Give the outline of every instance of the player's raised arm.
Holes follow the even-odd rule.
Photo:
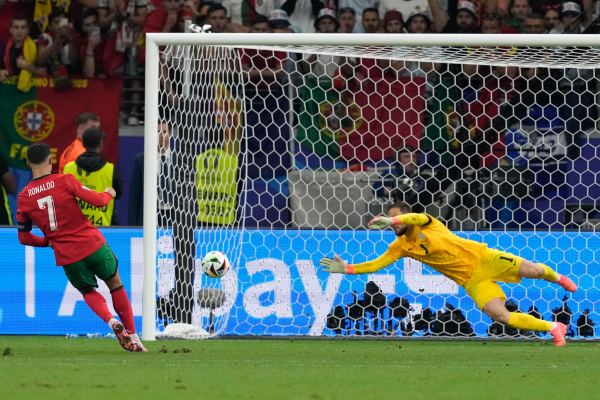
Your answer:
[[[374,230],[379,230],[387,228],[393,225],[402,225],[423,226],[427,225],[432,222],[432,217],[427,214],[421,213],[407,213],[392,217],[378,216],[372,219],[368,224],[368,228]]]
[[[105,192],[99,193],[94,191],[87,188],[83,185],[72,175],[65,175],[65,179],[67,180],[67,187],[70,193],[84,201],[95,206],[100,207],[106,206],[116,195],[115,191],[111,188],[107,188]]]
[[[363,263],[355,264],[348,264],[337,255],[335,255],[333,259],[329,258],[324,258],[320,260],[320,265],[324,267],[324,271],[332,273],[361,274],[374,272],[390,265],[396,261],[399,257],[394,257],[389,249],[378,258]]]

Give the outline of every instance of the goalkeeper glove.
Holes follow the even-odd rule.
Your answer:
[[[392,224],[392,218],[381,216],[377,216],[372,219],[367,225],[369,229],[374,230],[382,230],[387,228],[391,226]]]
[[[333,259],[327,258],[322,258],[320,261],[320,265],[324,267],[324,271],[331,273],[350,273],[348,266],[345,261],[344,261],[336,254]]]

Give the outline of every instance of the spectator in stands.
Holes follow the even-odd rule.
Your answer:
[[[163,122],[159,122],[158,127],[158,153],[159,161],[158,170],[160,175],[159,180],[158,205],[158,227],[167,227],[172,222],[173,218],[172,214],[173,210],[173,188],[167,186],[175,182],[168,177],[173,168],[171,159],[170,140],[170,130],[168,125]],[[135,156],[130,185],[128,211],[128,225],[133,226],[139,226],[143,225],[144,185],[144,152]]]
[[[285,53],[281,52],[274,52],[269,50],[241,49],[241,60],[242,68],[248,75],[250,84],[248,89],[261,89],[268,90],[270,85],[277,81],[277,77],[282,73],[282,61],[285,57]],[[262,15],[257,15],[252,24],[252,33],[271,33],[268,17]]]
[[[340,71],[342,65],[347,65],[345,57],[320,54],[305,54],[306,58],[302,62],[302,70],[306,73],[312,73],[316,78],[327,77],[334,78]],[[328,8],[324,8],[320,10],[315,23],[315,28],[318,33],[335,33],[339,27],[339,23],[336,18],[336,14],[334,10]],[[346,66],[343,68],[349,68]]]
[[[524,21],[523,25],[523,29],[524,33],[531,34],[542,34],[547,32],[545,20],[543,16],[536,13],[534,13],[527,16]]]
[[[116,31],[116,37],[115,50],[123,54],[124,60],[124,75],[130,79],[125,80],[124,85],[127,89],[128,101],[130,105],[129,110],[125,111],[127,125],[138,125],[140,112],[142,105],[142,82],[141,78],[143,67],[141,60],[143,60],[141,41],[139,36],[143,34],[143,29],[148,11],[148,0],[98,0],[99,23],[103,31],[107,32]]]
[[[405,0],[401,1],[395,0],[381,0],[379,3],[379,14],[382,15],[391,10],[399,11],[404,16],[408,16],[415,12],[421,12],[426,13],[431,16],[432,26],[432,31],[437,32],[441,32],[447,24],[448,20],[448,10],[443,7],[438,0]],[[445,1],[449,5],[453,3]]]
[[[36,65],[37,51],[37,45],[29,35],[29,25],[26,17],[16,16],[11,22],[9,31],[11,37],[0,45],[0,82],[12,76],[17,76],[17,89],[24,92],[28,92],[31,88],[34,76],[47,74],[45,68]]]
[[[182,14],[189,16],[193,22],[200,24],[204,23],[204,20],[206,16],[206,12],[208,8],[201,0],[185,0],[181,5],[181,10]]]
[[[379,14],[377,8],[367,8],[363,10],[362,17],[362,25],[364,33],[375,33],[379,32],[379,28],[380,24]]]
[[[15,178],[8,168],[3,158],[0,157],[0,225],[12,225],[11,211],[9,207],[7,195],[10,194],[15,194],[17,191],[17,183]]]
[[[408,32],[413,33],[431,33],[432,22],[431,18],[427,12],[423,11],[413,11],[409,16],[405,22],[406,28]]]
[[[560,4],[557,8],[549,8],[544,12],[544,17],[546,24],[546,28],[549,33],[558,33],[564,30],[560,16]]]
[[[100,120],[98,116],[91,112],[83,112],[76,117],[76,137],[74,141],[65,148],[59,159],[59,173],[63,173],[64,168],[66,164],[77,159],[82,154],[86,151],[82,141],[83,135],[86,130],[93,127],[96,128],[100,128]]]
[[[79,53],[73,36],[74,32],[69,24],[66,14],[62,9],[58,8],[49,16],[49,22],[48,31],[42,34],[38,40],[38,46],[37,65],[42,66],[47,68],[49,74],[53,77],[56,90],[64,90],[71,87],[71,83],[70,76],[79,72]]]
[[[29,0],[0,0],[0,42],[8,40],[10,36],[9,30],[10,28],[11,22],[16,16],[31,17],[32,9],[32,2]]]
[[[322,8],[319,12],[317,17],[314,23],[315,30],[319,33],[336,33],[339,28],[339,23],[336,18],[336,14],[334,10],[327,8]]]
[[[227,10],[222,5],[214,4],[209,7],[206,18],[205,22],[211,25],[212,32],[217,33],[222,33],[227,32],[227,25],[228,21],[227,16]]]
[[[389,61],[379,60],[378,65],[385,70],[383,74],[386,74],[394,80],[401,77],[405,77],[409,78],[416,77],[427,77],[427,74],[434,68],[434,64],[430,62],[409,60],[405,61],[399,60],[395,60]],[[413,25],[408,29],[417,29],[413,33],[427,33],[431,25],[430,21],[426,15],[417,14],[413,13],[407,20],[407,24]],[[393,19],[403,17],[398,11],[392,10],[387,12],[384,18],[384,28],[387,33],[401,33],[404,31],[398,31],[400,26],[404,27],[404,24],[400,25],[399,23],[393,24]],[[414,50],[421,53],[424,50]],[[431,87],[428,84],[426,91]],[[391,18],[392,24],[388,23]]]
[[[175,32],[179,31],[178,26],[179,14],[180,8],[178,0],[161,0],[154,10],[149,13],[144,23],[143,33],[158,32]],[[189,11],[189,8],[183,8],[184,11]]]
[[[484,14],[481,25],[481,33],[491,34],[494,33],[500,33],[501,26],[501,22],[500,18],[498,14]]]
[[[274,9],[269,15],[269,25],[273,33],[290,33],[292,32],[291,28],[291,24],[289,20],[288,14],[284,10],[278,9]]]
[[[297,32],[309,33],[314,31],[314,23],[319,12],[324,6],[323,0],[286,0],[282,2],[281,7],[289,15],[291,24]]]
[[[351,8],[349,7],[339,8],[338,15],[337,19],[340,24],[338,31],[338,33],[351,33],[355,32],[356,22],[356,12]]]
[[[134,41],[135,28],[141,29],[147,16],[147,12],[148,0],[98,0],[99,23],[102,29],[106,31],[110,29],[115,29],[119,32],[121,45],[123,46],[123,52],[126,47],[133,45]]]
[[[444,32],[449,33],[475,33],[478,29],[477,11],[474,3],[464,0],[462,0],[458,3],[456,16],[454,21],[449,21],[447,25],[444,29]]]
[[[431,29],[433,33],[443,32],[444,28],[447,26],[450,19],[449,15],[454,15],[457,13],[450,14],[446,8],[443,8],[439,0],[428,0],[429,10],[425,9],[431,17]],[[479,3],[475,2],[474,5],[475,10],[480,10],[476,7]],[[480,14],[477,11],[475,14],[477,21]],[[458,9],[458,2],[453,4],[457,5],[456,6]]]
[[[103,192],[105,188],[110,187],[114,188],[116,194],[115,198],[105,207],[97,207],[93,206],[85,207],[82,212],[94,226],[110,226],[118,225],[116,214],[114,207],[114,200],[120,198],[122,191],[122,181],[115,165],[103,159],[101,153],[103,148],[104,132],[97,127],[91,127],[84,132],[82,140],[85,151],[74,161],[67,163],[64,169],[64,173],[72,175],[87,188],[99,192]]]
[[[404,25],[403,18],[402,14],[398,11],[394,10],[390,10],[385,13],[383,22],[384,28],[385,33],[404,33]]]
[[[376,196],[385,200],[402,201],[406,202],[410,200],[415,212],[424,212],[426,206],[432,203],[434,195],[439,191],[439,184],[437,179],[433,175],[433,171],[429,168],[419,168],[418,151],[410,146],[406,146],[398,151],[396,161],[387,172],[381,175],[381,180],[376,182],[373,188]]]
[[[106,77],[107,75],[104,70],[104,44],[102,40],[101,32],[97,10],[88,8],[83,11],[81,17],[80,34],[82,39],[79,45],[79,56],[82,61],[82,71],[84,76],[90,78],[97,77]]]
[[[117,40],[117,33],[113,31],[111,32],[103,33],[99,25],[99,17],[97,9],[91,8],[85,8],[82,12],[77,25],[80,38],[78,42],[82,73],[89,78],[95,77],[102,78],[112,77],[123,73],[122,72],[124,61],[124,53],[116,50]]]
[[[362,18],[364,10],[370,8],[377,8],[381,0],[338,0],[337,3],[338,10],[345,8],[351,8],[355,13],[356,19],[357,21],[354,28],[353,32],[364,32],[362,25]]]
[[[517,32],[523,32],[523,25],[525,18],[532,12],[529,0],[511,0],[509,9],[510,15],[508,20],[503,28],[509,28]]]
[[[237,0],[222,0],[220,4],[227,9],[227,13],[230,17],[230,22],[234,24],[246,26],[251,26],[258,15],[268,15],[274,8],[274,1],[259,1]]]
[[[254,17],[253,21],[251,21],[251,31],[254,33],[269,33],[271,32],[271,28],[269,24],[269,20],[266,16],[262,15],[259,14]]]
[[[566,2],[562,3],[561,10],[561,21],[564,28],[561,33],[580,33],[584,31],[586,26],[588,22],[584,13],[582,16],[582,10],[580,4],[571,0]]]

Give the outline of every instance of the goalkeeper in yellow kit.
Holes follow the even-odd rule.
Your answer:
[[[524,313],[509,312],[505,306],[506,296],[501,288],[496,282],[519,283],[522,277],[544,280],[558,284],[567,291],[575,292],[577,287],[572,280],[559,274],[546,265],[525,260],[510,253],[488,248],[486,244],[462,238],[454,234],[443,224],[428,214],[412,213],[407,203],[398,202],[388,207],[388,217],[381,216],[373,218],[368,224],[368,228],[379,230],[392,227],[397,237],[379,258],[359,264],[347,264],[336,255],[333,259],[323,258],[320,262],[326,272],[353,274],[371,273],[390,265],[402,257],[409,257],[427,264],[462,286],[482,311],[495,321],[508,325],[514,328],[531,331],[551,332],[556,346],[564,346],[567,327],[559,322],[549,322]]]

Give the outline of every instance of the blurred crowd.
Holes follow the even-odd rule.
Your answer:
[[[210,24],[213,32],[296,32],[349,33],[353,32],[424,33],[577,33],[595,30],[595,20],[598,14],[595,2],[591,0],[572,1],[548,0],[257,0],[74,0],[0,0],[0,82],[12,76],[17,77],[19,90],[28,91],[33,77],[43,75],[53,76],[57,90],[70,88],[72,76],[103,78],[119,75],[125,77],[127,98],[124,102],[123,121],[131,125],[139,124],[143,97],[142,82],[144,63],[144,34],[150,32],[183,32],[189,23]]]
[[[315,0],[224,0],[220,1],[180,0],[15,0],[1,0],[0,5],[0,38],[2,42],[2,79],[24,69],[33,74],[49,74],[60,79],[78,73],[88,77],[100,77],[121,74],[138,75],[144,60],[144,34],[148,32],[182,32],[188,22],[212,25],[212,32],[355,32],[422,33],[426,32],[459,33],[580,33],[591,27],[597,15],[595,1],[525,0]]]

